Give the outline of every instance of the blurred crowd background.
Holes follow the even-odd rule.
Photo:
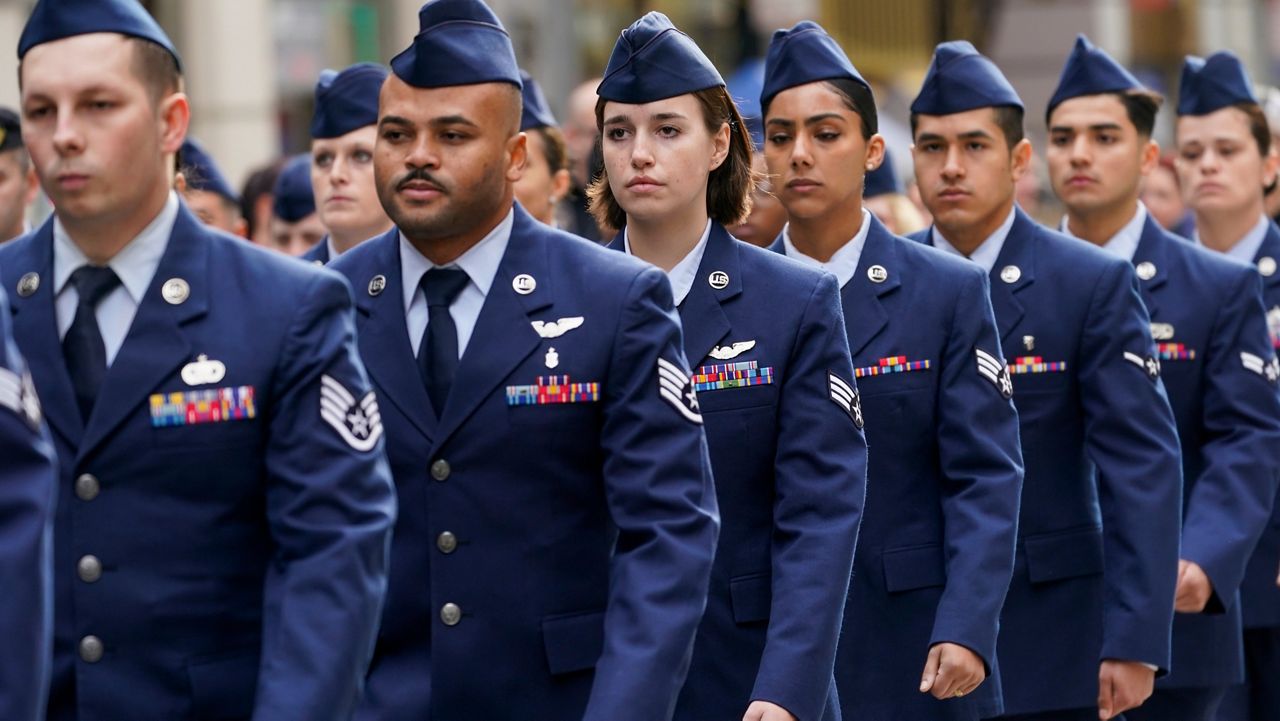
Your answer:
[[[575,87],[601,73],[619,31],[647,10],[661,10],[696,39],[720,68],[746,116],[756,110],[764,54],[772,30],[807,18],[817,20],[841,41],[860,71],[875,85],[881,121],[898,177],[909,182],[911,170],[906,107],[916,92],[936,42],[966,38],[999,64],[1028,105],[1028,133],[1040,154],[1044,136],[1042,110],[1076,34],[1084,32],[1151,87],[1173,96],[1183,56],[1230,48],[1242,58],[1258,84],[1280,83],[1280,0],[822,0],[490,0],[513,37],[520,63],[539,81],[564,128],[572,157],[575,133],[592,132],[590,116],[574,117],[571,95]],[[192,130],[238,190],[257,171],[308,147],[315,84],[319,71],[362,61],[387,62],[416,32],[419,0],[143,0],[182,52],[193,113]],[[1054,223],[1060,216],[1039,164],[1019,192],[1023,207],[1042,220]],[[0,46],[14,48],[34,0],[0,0]],[[18,107],[16,59],[13,68],[0,74],[0,105]],[[1280,90],[1259,92],[1274,128],[1280,129]],[[1167,147],[1171,134],[1173,113],[1161,113],[1155,138]],[[31,221],[37,224],[49,208],[42,202],[33,207]]]

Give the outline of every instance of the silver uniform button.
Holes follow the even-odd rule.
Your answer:
[[[89,635],[82,638],[79,643],[78,650],[81,659],[88,663],[96,663],[101,660],[104,654],[104,646],[101,640],[97,636]]]
[[[462,612],[459,606],[453,603],[446,603],[441,609],[440,616],[443,623],[447,626],[456,626],[460,621],[462,616]]]
[[[100,491],[100,482],[94,475],[86,473],[77,477],[74,486],[75,493],[78,498],[83,501],[91,501],[99,495]]]
[[[81,557],[77,564],[77,572],[79,579],[86,583],[93,583],[97,581],[101,578],[103,569],[101,562],[96,556],[90,555],[86,555]]]
[[[451,554],[457,549],[458,543],[457,537],[451,532],[446,531],[439,534],[437,541],[437,546],[439,551],[445,554]]]
[[[432,477],[437,481],[443,481],[447,480],[451,473],[451,468],[447,461],[440,459],[432,463],[430,470]]]

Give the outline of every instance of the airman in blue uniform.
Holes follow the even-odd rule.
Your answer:
[[[989,372],[985,359],[1003,359],[984,271],[972,264],[891,234],[862,204],[865,170],[885,161],[872,91],[835,41],[819,26],[809,21],[775,33],[767,55],[762,101],[765,125],[765,157],[790,221],[772,248],[835,275],[842,288],[845,325],[866,417],[870,460],[867,501],[836,664],[840,701],[845,719],[979,719],[1002,710],[996,648],[999,613],[1012,572],[1022,470],[1017,419],[1005,376]]]
[[[522,175],[515,185],[516,200],[535,218],[548,225],[558,227],[557,211],[560,201],[569,193],[572,181],[568,166],[567,148],[565,138],[540,87],[530,74],[521,70],[523,107],[520,130],[526,134],[528,155]]]
[[[5,292],[0,288],[0,458],[5,459],[0,466],[0,587],[6,588],[6,600],[0,607],[0,637],[6,638],[0,657],[0,718],[18,721],[42,721],[45,717],[52,643],[52,522],[56,502],[57,472],[54,452],[30,375],[11,334],[11,316]]]
[[[719,522],[698,397],[681,346],[681,333],[667,281],[659,270],[537,222],[512,199],[527,148],[520,130],[521,81],[510,38],[493,12],[479,0],[436,0],[421,7],[420,31],[410,47],[390,61],[393,72],[381,92],[375,170],[380,197],[396,228],[349,251],[330,264],[357,286],[359,344],[380,399],[402,514],[394,534],[389,597],[359,720],[526,718],[548,721],[667,721],[689,666],[695,631],[704,608]]]
[[[1275,436],[1267,437],[1261,457],[1244,458],[1237,454],[1206,457],[1206,472],[1220,467],[1222,482],[1190,495],[1183,538],[1184,558],[1189,549],[1204,558],[1213,592],[1204,613],[1179,617],[1174,630],[1174,670],[1157,688],[1172,719],[1202,717],[1185,713],[1188,708],[1200,710],[1213,719],[1213,708],[1231,686],[1219,718],[1229,721],[1276,718],[1280,711],[1280,590],[1275,587],[1280,558],[1280,518],[1273,509],[1278,473]],[[1280,232],[1265,213],[1264,190],[1276,182],[1276,162],[1270,132],[1244,67],[1236,56],[1224,51],[1205,59],[1186,59],[1179,88],[1176,133],[1178,168],[1188,203],[1195,215],[1197,244],[1255,268],[1263,277],[1263,299],[1270,336],[1260,350],[1242,351],[1239,360],[1256,370],[1260,358],[1263,374],[1274,372],[1273,350],[1280,324],[1280,300],[1275,273],[1280,253]],[[1239,323],[1247,322],[1246,313],[1225,299],[1214,305],[1222,316]],[[1235,419],[1225,443],[1244,434],[1248,426]],[[1256,405],[1273,400],[1268,393],[1257,391]],[[1263,407],[1274,416],[1276,412],[1270,405]]]
[[[683,721],[742,718],[746,721],[834,721],[841,718],[832,673],[866,485],[866,454],[862,416],[834,277],[733,238],[726,229],[747,213],[753,177],[753,143],[718,71],[692,40],[656,11],[637,20],[618,40],[598,91],[604,172],[589,191],[596,216],[621,231],[610,246],[666,269],[684,329],[684,350],[693,365],[722,515],[721,551],[713,568],[707,611],[699,627],[692,666],[673,718]]]
[[[33,233],[0,248],[0,286],[14,290],[13,336],[26,356],[51,429],[60,466],[54,534],[54,612],[53,671],[48,718],[54,721],[273,719],[344,721],[354,712],[384,596],[394,500],[377,405],[356,352],[351,292],[340,276],[263,251],[199,223],[171,189],[173,166],[189,120],[177,54],[159,27],[135,0],[42,0],[35,7],[20,40],[25,139],[55,215]]]
[[[378,115],[378,95],[388,74],[387,67],[363,61],[339,71],[323,70],[315,87],[315,108],[310,129],[311,137],[310,185],[317,214],[328,234],[303,255],[302,259],[323,265],[363,241],[386,232],[392,225],[377,197],[373,171],[373,155]]]
[[[179,187],[184,201],[201,222],[234,235],[245,236],[246,224],[239,207],[239,197],[213,159],[195,139],[186,137],[178,154],[178,168],[183,180]]]
[[[300,257],[322,243],[326,234],[317,209],[311,181],[311,154],[300,153],[288,158],[274,184],[271,223],[271,248],[287,255]]]
[[[1023,102],[994,64],[963,41],[939,45],[921,90],[912,105],[913,159],[921,194],[936,223],[918,239],[972,260],[991,275],[991,300],[1006,357],[989,364],[995,374],[1012,382],[1026,469],[1014,573],[1002,614],[998,648],[1006,714],[1012,718],[1091,720],[1116,716],[1115,686],[1168,667],[1181,503],[1179,444],[1172,412],[1159,378],[1159,364],[1134,270],[1128,262],[1033,223],[1014,203],[1015,180],[1028,169],[1032,147],[1022,136]]]

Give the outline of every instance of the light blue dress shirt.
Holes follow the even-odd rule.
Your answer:
[[[862,211],[862,222],[859,230],[851,240],[836,251],[828,262],[824,263],[802,253],[794,246],[789,235],[789,224],[783,229],[783,242],[786,256],[793,258],[813,267],[819,268],[835,275],[842,289],[855,275],[870,227],[870,213],[865,207]]]
[[[1010,212],[1005,221],[967,258],[976,263],[988,273],[992,271],[1014,222],[1016,215],[1016,206]],[[938,248],[962,257],[966,257],[943,237],[935,224],[931,232],[934,245]]]
[[[1143,204],[1139,202],[1134,217],[1101,247],[1126,261],[1132,262],[1141,239],[1149,213]],[[1061,223],[1060,232],[1072,238],[1078,238],[1069,229],[1068,222],[1065,215]]]
[[[1260,216],[1257,222],[1237,243],[1223,254],[1228,257],[1252,266],[1256,257],[1265,238],[1271,221],[1265,214]],[[1195,242],[1203,247],[1198,231],[1194,235]]]
[[[698,270],[708,242],[712,226],[709,220],[699,241],[682,260],[673,267],[667,274],[673,295],[674,305],[679,306],[687,296],[696,280]],[[624,249],[628,255],[633,255],[625,229],[624,230]]]

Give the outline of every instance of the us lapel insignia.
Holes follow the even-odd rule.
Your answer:
[[[735,342],[728,346],[716,346],[710,351],[709,356],[717,360],[730,360],[747,351],[753,349],[756,345],[756,340],[749,340],[747,341]]]
[[[1136,266],[1136,274],[1140,279],[1145,281],[1154,278],[1157,273],[1157,269],[1155,265],[1148,261],[1143,261]]]
[[[533,329],[540,337],[548,339],[557,338],[568,332],[581,327],[584,323],[584,317],[578,316],[576,317],[565,317],[555,321],[532,321],[531,324]]]
[[[206,354],[200,354],[196,360],[184,366],[181,371],[182,381],[191,386],[214,384],[222,381],[225,375],[226,368],[222,362],[215,360],[209,360]]]
[[[1270,277],[1274,275],[1277,269],[1277,261],[1273,258],[1268,256],[1259,259],[1257,266],[1261,275],[1265,277]]]

